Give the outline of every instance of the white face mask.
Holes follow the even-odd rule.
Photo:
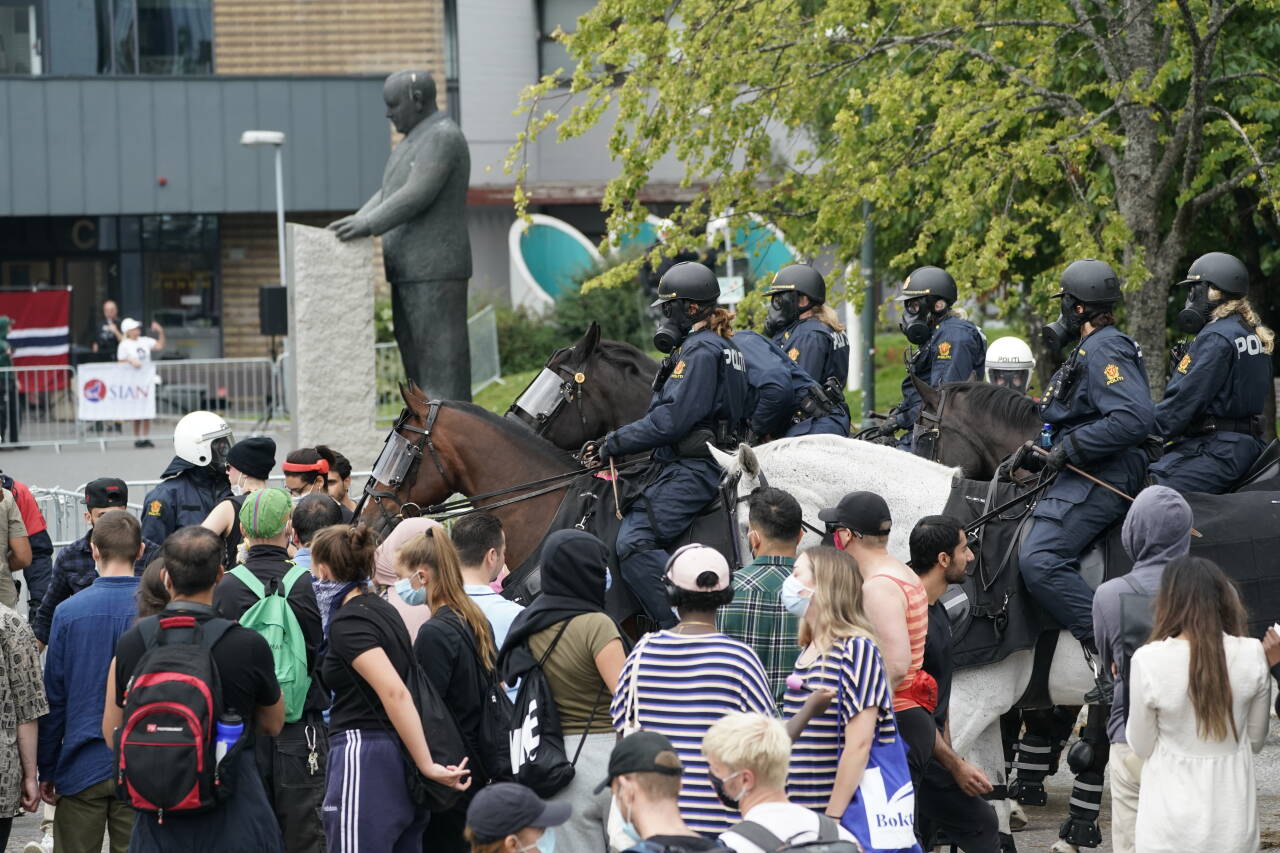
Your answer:
[[[241,496],[245,494],[246,490],[244,484],[246,478],[245,475],[241,474],[237,481],[237,482],[230,484],[230,490],[233,496]]]

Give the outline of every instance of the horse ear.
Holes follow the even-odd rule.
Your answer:
[[[760,469],[759,463],[754,451],[749,445],[742,443],[738,449],[738,459],[743,471],[751,477],[758,476]]]
[[[415,393],[417,389],[413,382],[409,380],[410,381],[398,383],[399,390],[406,407],[411,411],[415,411]]]
[[[917,392],[921,397],[927,407],[936,412],[938,408],[939,399],[939,393],[934,388],[914,374],[910,374],[911,381]]]
[[[736,457],[732,454],[721,450],[708,442],[708,449],[712,457],[722,470],[728,474],[736,468]]]
[[[593,320],[583,337],[581,344],[580,357],[583,361],[590,356],[595,350],[600,342],[601,332],[598,322]]]

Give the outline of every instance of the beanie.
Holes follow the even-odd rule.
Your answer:
[[[227,454],[227,463],[249,477],[261,480],[266,480],[275,464],[276,444],[272,438],[264,436],[255,436],[237,442]]]

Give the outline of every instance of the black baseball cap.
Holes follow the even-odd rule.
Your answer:
[[[596,793],[603,791],[617,776],[640,772],[652,772],[676,776],[682,775],[684,769],[679,757],[670,741],[661,733],[642,730],[629,735],[616,744],[610,756],[608,767],[608,777],[595,788]]]
[[[88,483],[85,487],[85,503],[87,509],[110,507],[127,507],[128,499],[128,490],[124,481],[116,478],[100,478]]]
[[[820,520],[834,526],[846,528],[855,533],[862,535],[886,535],[891,531],[892,520],[888,505],[881,495],[866,491],[855,491],[844,496],[836,507],[821,510],[817,516]]]
[[[498,782],[486,786],[475,795],[467,809],[466,822],[478,842],[487,844],[498,841],[527,827],[545,828],[562,825],[571,815],[571,805],[564,802],[548,802],[541,799],[530,789],[518,783]]]

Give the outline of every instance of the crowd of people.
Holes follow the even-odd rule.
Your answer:
[[[542,594],[525,608],[501,596],[507,534],[497,516],[475,511],[450,524],[407,518],[384,541],[351,518],[345,460],[327,447],[297,449],[282,462],[288,488],[270,488],[277,448],[267,437],[231,442],[215,429],[187,448],[189,478],[144,501],[142,521],[129,511],[127,484],[105,476],[84,487],[86,536],[56,555],[45,589],[25,618],[5,603],[0,618],[0,843],[16,814],[46,806],[46,837],[32,849],[110,850],[455,851],[684,853],[691,850],[760,853],[822,841],[827,851],[917,851],[945,841],[969,853],[1001,850],[990,778],[951,749],[951,622],[940,599],[974,559],[965,528],[947,515],[922,518],[911,532],[908,564],[886,550],[893,520],[883,497],[856,491],[822,513],[827,543],[803,550],[801,505],[782,489],[758,488],[746,503],[750,563],[734,567],[714,548],[690,544],[667,556],[660,580],[671,623],[635,639],[604,611],[612,555],[600,539],[573,528],[549,535],[541,550]],[[1271,665],[1280,673],[1280,635],[1248,639],[1239,594],[1214,564],[1189,556],[1191,509],[1173,489],[1153,485],[1140,493],[1122,531],[1135,571],[1099,589],[1092,617],[1103,660],[1117,680],[1110,724],[1114,850],[1156,851],[1191,845],[1227,851],[1254,850],[1258,835],[1252,761],[1268,730]],[[559,775],[531,771],[540,758],[505,749],[524,712],[560,751]],[[5,578],[31,564],[17,483],[0,502],[10,525]],[[1133,590],[1155,596],[1150,642],[1136,644],[1120,630],[1122,598]],[[167,495],[219,479],[225,487],[197,523],[166,511]],[[530,712],[527,696],[540,685],[552,707]],[[1191,794],[1214,807],[1192,811],[1178,806]]]

